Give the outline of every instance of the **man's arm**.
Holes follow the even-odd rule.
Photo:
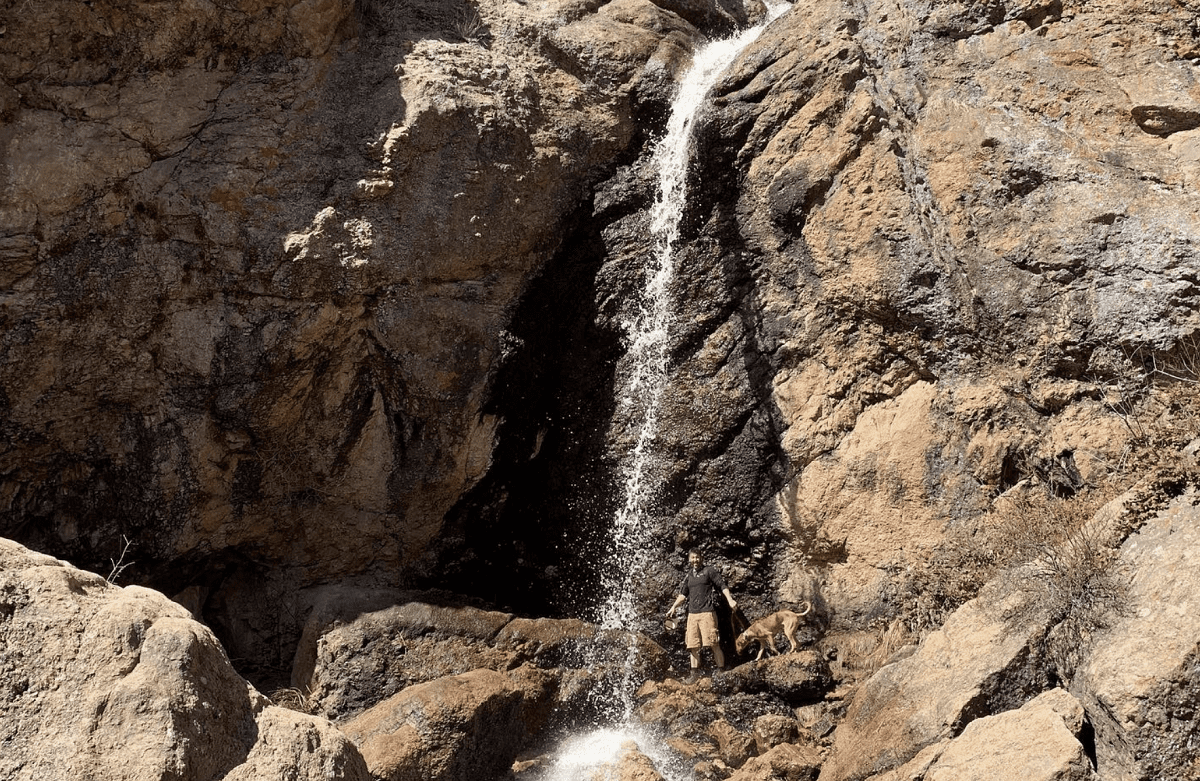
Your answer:
[[[682,594],[678,594],[674,602],[667,612],[668,616],[672,615],[678,608],[681,605],[686,601],[686,596]]]
[[[731,610],[736,610],[737,604],[733,596],[728,588],[724,588],[722,592],[726,599],[729,606]]]

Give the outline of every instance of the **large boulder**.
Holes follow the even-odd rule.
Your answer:
[[[552,696],[552,676],[534,669],[522,668],[509,674],[482,669],[409,687],[342,725],[342,730],[360,748],[373,777],[387,781],[469,781],[480,778],[500,777],[545,722],[548,704]]]
[[[339,721],[350,719],[407,687],[484,668],[502,672],[527,664],[549,671],[558,681],[553,694],[564,720],[586,718],[619,692],[664,675],[670,665],[665,650],[640,633],[603,630],[580,619],[514,618],[510,613],[473,607],[460,594],[369,589],[337,586],[325,588],[306,622],[292,672],[292,684],[320,714]]]
[[[832,688],[833,680],[828,662],[821,653],[811,650],[802,650],[798,652],[779,655],[736,666],[713,681],[714,689],[720,692],[768,692],[793,706],[800,706],[820,700],[827,691]]]
[[[760,756],[752,758],[735,773],[730,776],[730,781],[773,781],[778,778],[784,781],[815,781],[822,758],[820,752],[813,748],[784,743],[774,747]]]
[[[505,670],[516,665],[514,654],[491,644],[494,637],[512,618],[511,614],[485,610],[461,604],[436,604],[431,594],[393,593],[398,603],[368,612],[346,611],[338,621],[330,611],[315,610],[307,623],[292,674],[293,686],[306,693],[313,704],[323,715],[340,721],[349,718],[407,687],[446,676],[461,674],[480,668]],[[337,595],[352,596],[353,589],[335,589]],[[378,595],[368,591],[364,597],[369,605]]]
[[[975,720],[956,738],[931,746],[903,767],[875,777],[872,781],[976,781],[983,778],[992,781],[1094,781],[1097,777],[1086,748],[1078,739],[1084,730],[1085,718],[1082,704],[1063,689],[1053,689],[1037,697],[1018,709]]]
[[[1038,651],[1048,628],[1048,618],[1032,596],[1001,581],[990,584],[977,597],[952,614],[943,627],[927,636],[913,655],[884,666],[860,687],[833,736],[833,751],[821,771],[821,781],[856,781],[904,764],[924,748],[957,735],[977,717],[1017,708],[1046,687],[1047,677]]]
[[[1197,666],[1200,623],[1193,606],[1200,604],[1200,573],[1195,564],[1200,545],[1200,509],[1194,489],[1176,499],[1122,544],[1118,565],[1131,576],[1127,610],[1110,617],[1111,626],[1094,629],[1070,689],[1083,702],[1095,731],[1097,766],[1102,777],[1162,781],[1181,781],[1195,777],[1200,765],[1200,730],[1195,715],[1200,696],[1200,670]]]
[[[357,749],[326,720],[275,707],[235,673],[218,640],[182,608],[159,593],[139,587],[117,588],[102,578],[0,538],[0,743],[0,776],[14,781],[53,778],[207,781],[214,778],[246,779],[268,778],[368,780],[367,769]]]

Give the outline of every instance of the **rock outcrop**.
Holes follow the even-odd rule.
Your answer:
[[[691,201],[682,222],[670,369],[648,481],[656,486],[654,543],[665,555],[640,584],[639,601],[649,604],[672,579],[667,550],[707,544],[755,608],[806,598],[797,585],[817,573],[838,620],[859,625],[885,612],[898,574],[922,563],[953,528],[971,524],[1005,489],[1034,479],[1065,495],[1113,479],[1125,451],[1145,444],[1143,425],[1159,419],[1153,369],[1194,350],[1197,248],[1195,139],[1185,120],[1198,92],[1187,58],[1196,52],[1188,11],[1150,4],[1014,2],[975,6],[821,2],[796,6],[770,26],[719,82],[697,130]],[[496,463],[464,505],[463,537],[480,545],[532,515],[559,529],[584,518],[582,536],[491,543],[517,557],[550,562],[567,552],[585,558],[613,500],[606,474],[618,473],[632,434],[610,395],[633,372],[617,340],[640,304],[654,178],[643,156],[597,187],[588,229],[572,237],[514,322],[516,372],[500,375],[494,407],[502,417]],[[1181,447],[1192,433],[1166,426],[1162,446]],[[583,304],[564,314],[554,303],[566,298]]]
[[[1079,702],[1062,689],[1054,689],[1037,697],[1019,709],[973,721],[957,738],[937,744],[923,751],[913,760],[897,770],[875,777],[875,781],[968,781],[985,778],[997,781],[1093,781],[1098,778],[1087,751],[1078,738],[1084,727],[1084,711]]]
[[[1200,628],[1191,609],[1200,595],[1193,561],[1200,544],[1200,513],[1195,492],[1183,495],[1124,542],[1117,562],[1131,579],[1127,608],[1106,627],[1097,628],[1083,652],[1084,659],[1070,688],[1084,704],[1095,732],[1097,767],[1102,778],[1123,778],[1166,781],[1182,780],[1194,776],[1200,764],[1194,709],[1200,700],[1200,681],[1197,677],[1197,650],[1200,646]]]
[[[1164,119],[1197,100],[1187,15],[1154,4],[1006,2],[985,6],[829,2],[798,6],[769,28],[720,83],[696,153],[706,162],[698,177],[693,246],[686,252],[680,286],[685,352],[678,371],[682,393],[671,417],[677,448],[719,437],[760,440],[758,475],[778,470],[776,500],[744,511],[779,516],[797,534],[798,554],[830,568],[827,596],[846,615],[873,611],[888,570],[919,561],[950,523],[980,512],[994,495],[1025,476],[1053,477],[1055,458],[1067,454],[1078,481],[1101,481],[1129,438],[1108,392],[1130,369],[1127,356],[1169,350],[1195,330],[1197,224],[1191,132]],[[728,484],[723,458],[707,455],[683,464],[697,488],[679,510],[688,517],[709,518],[717,505],[703,493]],[[1142,101],[1160,106],[1164,136],[1139,124]],[[839,542],[831,557],[816,541]],[[700,413],[708,408],[727,410],[715,419]]]
[[[703,34],[727,30],[762,10],[701,2],[512,3],[274,0],[235,10],[128,3],[87,9],[59,0],[4,13],[0,62],[4,157],[0,242],[5,290],[2,351],[4,533],[98,570],[133,540],[136,578],[171,592],[194,586],[208,595],[198,607],[241,658],[286,658],[302,627],[278,616],[305,610],[281,596],[352,575],[373,586],[462,584],[458,589],[546,612],[595,598],[594,566],[629,432],[611,397],[624,375],[622,323],[638,304],[652,184],[647,159],[676,75]],[[1104,479],[1132,438],[1127,390],[1196,331],[1197,89],[1188,61],[1197,52],[1187,4],[1012,2],[939,6],[821,1],[789,10],[726,73],[696,134],[693,200],[684,216],[670,387],[655,448],[657,568],[638,583],[645,603],[669,587],[671,549],[706,540],[752,603],[797,600],[797,568],[820,572],[836,616],[859,623],[881,610],[895,573],[924,559],[949,527],[980,514],[995,494],[1028,477],[1057,481],[1066,492]]]
[[[7,779],[101,778],[206,780],[216,778],[245,780],[273,777],[367,781],[370,777],[360,753],[346,737],[325,720],[276,707],[238,676],[213,634],[165,596],[141,587],[115,588],[103,578],[0,539],[0,753],[0,775]]]
[[[40,0],[0,9],[0,536],[180,597],[188,611],[139,586],[124,588],[4,541],[0,553],[0,776],[120,775],[134,765],[153,777],[365,777],[363,757],[325,721],[274,708],[233,671],[217,637],[255,680],[293,680],[325,714],[350,720],[375,775],[464,778],[464,751],[501,773],[513,741],[479,714],[533,726],[554,706],[582,713],[615,665],[574,660],[579,644],[605,641],[583,618],[605,594],[609,525],[636,422],[615,395],[633,373],[625,325],[642,304],[654,188],[650,157],[678,75],[701,40],[763,16],[759,2],[696,0],[245,0],[240,3]],[[1132,484],[1155,458],[1195,461],[1200,371],[1200,7],[1195,0],[994,0],[990,3],[814,0],[789,9],[723,74],[696,126],[690,200],[680,222],[668,372],[645,481],[653,487],[628,631],[653,679],[669,666],[654,624],[676,583],[681,549],[703,545],[752,615],[805,599],[819,605],[819,627],[867,632],[897,618],[899,586],[955,533],[970,535],[1008,490],[1036,484],[1055,497]],[[752,665],[689,689],[668,678],[643,689],[638,715],[678,731],[675,749],[709,776],[863,778],[955,778],[1045,754],[1044,777],[1088,779],[1093,730],[1097,776],[1174,780],[1196,775],[1197,630],[1188,620],[1194,509],[1183,499],[1121,544],[1132,610],[1073,638],[1077,666],[1048,660],[1061,620],[1025,592],[994,584],[860,687],[827,747],[840,708],[825,657],[814,651]],[[626,775],[654,773],[631,753]],[[1003,731],[1019,743],[982,748]]]
[[[551,676],[528,669],[507,674],[489,670],[477,670],[462,675],[445,677],[408,688],[342,725],[342,729],[360,748],[373,777],[387,781],[426,779],[433,781],[469,781],[473,779],[498,777],[511,766],[519,750],[546,724]]]
[[[1194,487],[1164,502],[1155,481],[1149,481],[1106,506],[1078,532],[1077,541],[1116,546],[1115,556],[1082,561],[1078,566],[1105,566],[1129,583],[1119,600],[1076,617],[1070,626],[1074,664],[1065,664],[1055,650],[1067,622],[1048,596],[1048,569],[1032,562],[991,582],[975,600],[963,606],[908,657],[885,665],[858,689],[834,735],[832,751],[821,770],[822,781],[872,778],[881,781],[927,781],[962,778],[1185,779],[1198,763],[1190,713],[1197,696],[1192,673],[1200,629],[1187,620],[1183,607],[1194,598],[1188,565],[1198,517]],[[1078,586],[1088,588],[1090,572],[1074,573]],[[1070,687],[1045,691],[1057,679]],[[1072,601],[1086,604],[1082,592]]]
[[[857,781],[904,764],[922,749],[959,734],[968,723],[981,716],[1018,707],[1047,686],[1044,662],[1039,657],[1040,647],[1049,627],[1047,617],[1031,610],[1034,601],[1027,594],[1004,582],[985,588],[979,597],[956,611],[941,629],[927,636],[913,655],[884,667],[861,686],[834,735],[833,753],[821,772],[822,781]]]
[[[500,418],[485,408],[498,363],[515,347],[505,330],[524,290],[555,252],[590,188],[644,141],[643,113],[661,106],[700,29],[727,28],[745,17],[741,8],[628,0],[610,4],[351,0],[266,0],[232,8],[196,2],[179,8],[136,2],[87,6],[56,0],[0,11],[0,92],[4,93],[0,225],[3,432],[0,531],[98,570],[122,549],[122,534],[135,542],[133,576],[172,592],[197,584],[209,589],[212,618],[241,657],[262,658],[293,638],[243,634],[248,626],[276,623],[236,581],[274,579],[284,592],[358,573],[389,586],[437,573],[428,554],[455,502],[489,470]]]

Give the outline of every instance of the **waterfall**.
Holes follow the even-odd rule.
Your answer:
[[[757,38],[766,25],[790,6],[781,4],[770,5],[767,20],[730,38],[711,42],[697,51],[673,101],[666,131],[654,150],[652,165],[658,177],[657,196],[651,212],[652,254],[646,288],[638,315],[625,324],[628,345],[627,361],[633,369],[620,395],[618,417],[637,422],[637,437],[625,464],[623,502],[616,514],[611,531],[611,553],[602,574],[602,589],[609,597],[599,610],[600,625],[606,629],[627,629],[639,625],[638,606],[634,604],[634,583],[646,573],[651,553],[649,513],[652,506],[654,486],[648,480],[655,455],[653,446],[658,432],[658,411],[669,377],[669,336],[674,310],[671,291],[676,272],[675,246],[686,205],[694,123],[709,91],[736,56]],[[619,711],[612,714],[628,721],[633,709],[631,685],[633,648],[630,652],[625,679],[617,694]]]
[[[618,418],[635,422],[637,434],[624,466],[623,501],[615,516],[610,536],[610,552],[601,572],[602,593],[609,595],[597,614],[602,629],[632,629],[642,622],[634,597],[636,582],[646,574],[651,553],[649,516],[654,488],[650,483],[660,403],[669,378],[669,336],[674,309],[670,291],[676,274],[675,248],[686,203],[694,123],[709,91],[737,55],[754,41],[767,25],[791,6],[768,1],[768,17],[761,23],[726,39],[710,42],[697,51],[674,99],[666,132],[654,149],[652,164],[658,176],[657,196],[651,212],[653,251],[649,261],[646,290],[637,315],[625,324],[631,373],[618,398]],[[667,768],[666,754],[633,723],[636,649],[632,644],[625,652],[624,674],[613,691],[605,691],[601,711],[613,725],[575,738],[560,746],[558,763],[549,776],[552,781],[578,778],[588,769],[614,760],[623,743],[633,740],[670,780],[686,777]]]

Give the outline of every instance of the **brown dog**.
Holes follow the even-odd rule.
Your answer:
[[[736,638],[735,645],[736,650],[740,655],[751,643],[758,642],[759,650],[756,660],[761,658],[768,647],[774,654],[779,654],[774,638],[776,633],[783,632],[789,641],[791,653],[795,653],[798,649],[795,633],[804,619],[812,610],[811,602],[803,602],[801,612],[782,610],[754,622]]]

